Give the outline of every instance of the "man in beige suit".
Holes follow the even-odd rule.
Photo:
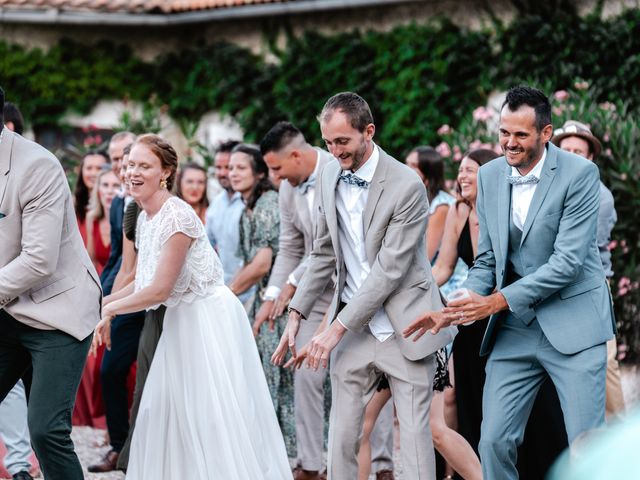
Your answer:
[[[357,94],[346,91],[328,99],[319,117],[322,135],[329,150],[339,161],[325,166],[319,182],[316,238],[307,269],[291,302],[288,325],[274,358],[277,363],[288,346],[296,356],[295,339],[302,319],[308,318],[313,306],[332,275],[337,272],[336,288],[328,313],[331,324],[325,331],[312,339],[309,355],[310,366],[326,365],[331,354],[332,406],[329,437],[328,472],[330,480],[357,479],[357,454],[365,407],[375,391],[382,375],[388,377],[400,427],[400,442],[405,476],[414,480],[434,479],[435,471],[429,416],[435,366],[434,353],[453,339],[456,329],[441,330],[437,335],[426,335],[416,342],[402,338],[403,329],[419,316],[424,305],[439,309],[442,304],[438,289],[433,280],[424,242],[428,205],[425,187],[414,172],[388,155],[373,142],[375,128],[368,104]]]
[[[32,443],[46,480],[79,480],[84,477],[70,437],[72,408],[94,328],[99,320],[101,291],[98,278],[84,247],[76,224],[71,195],[63,169],[55,156],[40,146],[2,127],[0,138],[0,264],[0,400],[4,398],[19,379],[32,367],[30,378],[23,378],[29,395],[28,420]],[[0,104],[4,104],[4,94],[0,88]]]

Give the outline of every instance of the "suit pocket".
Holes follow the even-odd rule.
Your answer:
[[[31,291],[30,296],[34,303],[38,304],[76,287],[74,283],[69,277],[64,277],[54,282]]]
[[[588,278],[575,283],[571,284],[559,291],[559,295],[561,299],[567,299],[594,289],[599,287],[605,282],[600,278],[595,277],[593,278]]]

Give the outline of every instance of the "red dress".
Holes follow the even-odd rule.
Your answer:
[[[72,424],[79,426],[89,426],[102,429],[106,428],[105,412],[100,377],[100,370],[105,346],[99,347],[96,356],[89,355],[83,371],[72,416]],[[99,221],[95,220],[93,226],[93,236],[95,254],[97,262],[96,268],[100,274],[109,257],[110,245],[104,245],[100,234]],[[86,244],[87,233],[86,228],[86,222],[78,222],[81,233]]]

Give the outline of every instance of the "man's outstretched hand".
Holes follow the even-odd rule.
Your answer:
[[[449,325],[445,317],[442,312],[434,311],[427,311],[415,320],[407,327],[402,332],[404,337],[408,338],[415,333],[414,342],[418,340],[428,331],[435,335],[441,329]]]
[[[313,337],[309,345],[309,353],[307,359],[307,363],[308,367],[317,370],[321,364],[324,369],[328,365],[330,354],[333,349],[348,330],[338,320],[334,320],[331,324],[325,331]]]
[[[296,353],[295,340],[300,326],[301,314],[295,310],[290,310],[287,324],[278,345],[271,358],[272,363],[277,366],[281,366],[283,363],[287,353],[290,350],[294,360],[297,356]]]

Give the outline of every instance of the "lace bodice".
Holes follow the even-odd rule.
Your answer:
[[[172,235],[180,232],[194,239],[190,247],[184,264],[171,294],[164,304],[169,307],[174,306],[183,301],[190,303],[196,299],[210,295],[215,287],[223,285],[223,270],[220,260],[207,239],[204,226],[193,209],[184,201],[175,197],[170,197],[153,218],[149,219],[144,211],[140,213],[137,226],[136,245],[138,249],[138,258],[135,281],[135,290],[137,291],[151,284],[155,275],[163,246]],[[160,305],[155,305],[148,309],[155,309]]]

